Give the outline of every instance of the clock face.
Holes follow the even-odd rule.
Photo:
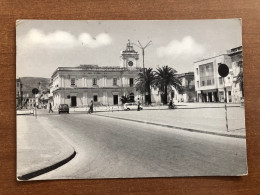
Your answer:
[[[131,61],[129,61],[128,64],[129,66],[133,66],[133,62]]]

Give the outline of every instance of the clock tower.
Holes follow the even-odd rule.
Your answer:
[[[120,55],[121,61],[121,66],[122,68],[133,69],[139,68],[139,66],[138,59],[139,61],[139,56],[138,52],[134,50],[133,45],[134,44],[129,41],[131,40],[128,40],[128,42],[126,46],[126,48],[125,50],[121,52],[121,57]]]

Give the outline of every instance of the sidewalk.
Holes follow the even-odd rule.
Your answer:
[[[25,115],[23,116],[17,116],[17,176],[18,180],[27,180],[34,177],[52,170],[64,164],[74,157],[76,153],[75,154],[74,148],[57,133],[46,120],[42,119],[36,118],[30,115]]]
[[[229,131],[226,130],[225,109],[221,107],[217,107],[215,108],[186,109],[164,110],[157,110],[151,111],[144,108],[144,110],[139,112],[137,111],[111,112],[99,112],[94,115],[96,115],[125,120],[156,125],[158,126],[165,127],[194,132],[225,136],[232,137],[241,138],[245,138],[245,124],[244,109],[239,107],[228,107],[228,121]]]
[[[28,115],[33,114],[33,109],[26,109],[24,110],[16,110],[16,114],[19,115]]]
[[[182,103],[175,103],[178,109],[191,109],[210,108],[224,108],[224,103],[186,103],[180,102]],[[107,112],[122,111],[124,110],[122,105],[114,105],[112,106],[94,106],[94,112]],[[149,106],[143,105],[143,109],[146,110],[168,110],[168,105],[155,105]],[[72,107],[70,108],[70,112],[87,112],[89,109],[90,108],[86,106],[84,107]],[[240,107],[240,104],[229,103],[228,102],[227,107]],[[57,111],[57,108],[53,109],[53,110]]]

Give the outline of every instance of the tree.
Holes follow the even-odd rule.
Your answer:
[[[145,98],[147,104],[151,104],[151,88],[154,84],[155,78],[154,73],[152,68],[147,68],[149,69],[143,69],[143,71],[139,73],[137,79],[135,81],[136,84],[135,85],[137,91],[141,92],[141,93],[146,95],[147,98]],[[147,92],[147,96],[146,94]]]
[[[155,73],[155,84],[159,89],[159,90],[163,92],[163,104],[167,104],[168,89],[166,88],[170,87],[174,87],[176,90],[180,91],[182,90],[182,86],[180,81],[175,73],[176,71],[172,68],[167,65],[160,68],[161,67],[157,68],[157,69]]]
[[[123,104],[127,103],[128,101],[129,103],[129,98],[127,96],[123,95],[124,96],[121,96],[120,100],[122,103]]]
[[[240,69],[240,71],[238,75],[237,76],[235,83],[235,85],[239,84],[240,88],[240,89],[242,92],[242,97],[244,97],[244,93],[243,80],[243,65],[242,61],[239,61],[237,64],[237,65]]]

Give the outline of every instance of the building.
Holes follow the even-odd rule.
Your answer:
[[[195,102],[196,100],[196,96],[194,80],[194,72],[188,72],[186,73],[179,74],[178,73],[177,78],[181,81],[183,90],[181,91],[179,91],[173,88],[174,92],[173,98],[175,102]]]
[[[58,67],[51,76],[50,92],[53,94],[51,98],[53,106],[56,107],[60,104],[67,104],[72,107],[81,107],[89,105],[92,99],[95,105],[116,105],[120,104],[120,97],[124,95],[129,97],[134,102],[140,95],[135,89],[134,82],[139,72],[142,70],[139,66],[138,59],[139,61],[139,54],[133,49],[133,43],[128,42],[125,50],[121,52],[121,61],[120,66],[112,67],[101,67],[97,65],[82,65],[75,67]]]
[[[21,80],[20,78],[16,78],[16,107],[17,109],[20,105],[21,106],[22,101],[23,97],[22,90],[22,85]]]
[[[197,102],[224,102],[225,98],[224,84],[226,89],[227,101],[228,103],[233,102],[237,102],[235,97],[234,90],[234,85],[235,79],[234,75],[235,65],[235,57],[231,58],[233,48],[226,53],[211,57],[194,62],[195,89],[197,93]],[[223,79],[218,73],[218,68],[220,64],[226,64],[229,68],[229,74]],[[242,50],[241,53],[242,55]]]
[[[243,72],[243,61],[242,50],[242,46],[231,49],[231,50],[228,51],[228,54],[231,58],[232,68],[232,72],[231,72],[233,76],[232,93],[232,102],[236,103],[240,103],[242,98],[243,98],[242,90],[240,88],[239,84],[235,84],[237,77],[240,72]]]

